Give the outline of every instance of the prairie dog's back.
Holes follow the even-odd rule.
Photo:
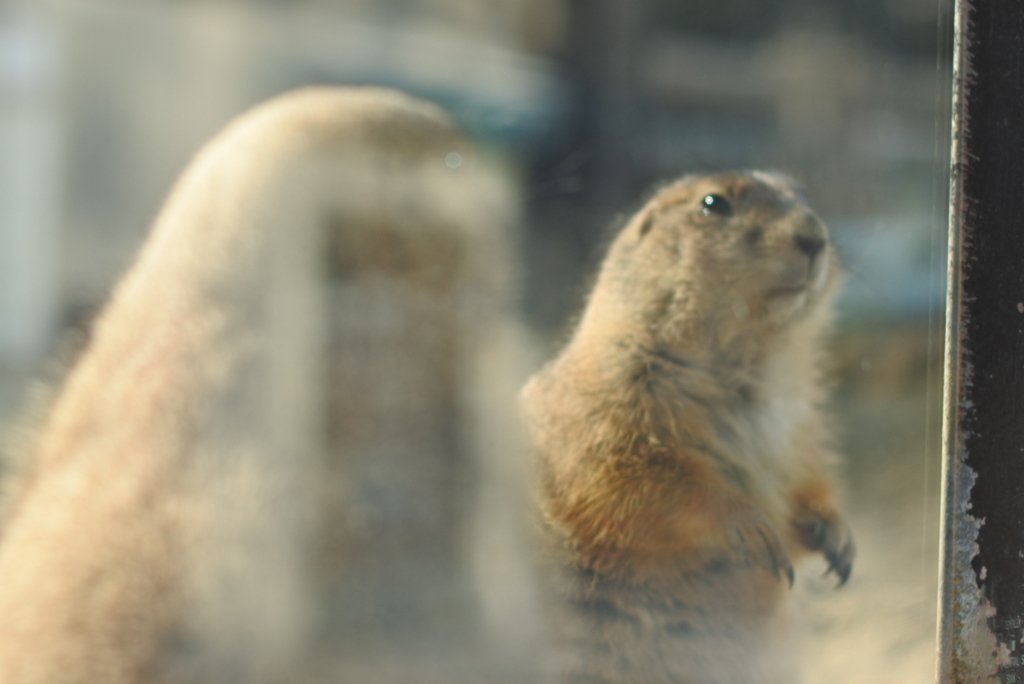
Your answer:
[[[437,316],[432,346],[413,336],[390,340],[412,369],[443,374],[427,396],[446,406],[460,401],[459,373],[478,343],[468,322],[499,296],[504,270],[502,229],[511,220],[510,197],[494,170],[475,164],[473,148],[439,108],[411,97],[378,89],[311,89],[276,99],[241,117],[201,151],[174,189],[135,265],[119,284],[39,433],[23,490],[14,503],[0,548],[0,680],[7,684],[129,684],[200,681],[273,682],[325,676],[307,656],[321,647],[343,563],[356,551],[331,537],[352,520],[334,496],[345,489],[337,439],[328,428],[351,403],[359,406],[363,439],[372,441],[383,409],[375,394],[343,398],[351,386],[331,382],[359,364],[358,350],[345,347],[361,318],[332,308],[337,292],[322,281],[337,270],[349,284],[365,276],[387,294],[377,318],[391,325],[453,305],[449,316]],[[414,435],[424,454],[452,430],[451,425],[423,421]],[[461,508],[439,516],[438,531],[465,513]],[[387,438],[410,440],[410,434],[392,429]],[[382,379],[401,383],[396,371]]]

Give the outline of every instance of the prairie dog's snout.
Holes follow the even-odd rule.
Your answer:
[[[830,266],[827,252],[829,245],[828,233],[824,224],[815,216],[805,209],[799,207],[791,209],[778,223],[779,239],[778,251],[778,280],[772,287],[773,295],[777,289],[781,293],[790,290],[795,292],[824,281],[823,277]]]

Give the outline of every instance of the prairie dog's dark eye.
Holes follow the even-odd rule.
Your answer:
[[[732,207],[730,202],[723,196],[716,194],[709,194],[704,197],[701,204],[701,214],[705,216],[717,215],[718,216],[729,216],[732,212]]]

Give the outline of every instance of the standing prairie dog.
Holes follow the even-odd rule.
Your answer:
[[[819,368],[819,339],[828,320],[839,267],[825,227],[786,177],[755,172],[686,177],[662,190],[632,218],[610,248],[577,329],[563,352],[527,382],[522,399],[540,455],[543,514],[564,555],[570,608],[566,617],[569,681],[642,684],[790,684],[800,677],[787,627],[785,598],[793,579],[793,561],[813,550],[823,553],[842,584],[849,577],[854,551],[851,535],[837,508]]]

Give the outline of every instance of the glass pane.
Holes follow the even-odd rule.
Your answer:
[[[145,547],[163,523],[182,537],[176,564],[149,574],[145,552],[135,565],[73,546],[66,560],[43,550],[39,566],[109,578],[113,597],[131,573],[169,579],[168,617],[139,616],[141,648],[113,648],[112,662],[268,682],[288,671],[296,682],[342,676],[355,681],[555,681],[568,666],[581,681],[628,681],[666,657],[657,650],[702,628],[680,620],[653,629],[630,611],[665,621],[665,604],[612,608],[619,627],[636,617],[640,652],[608,656],[592,627],[609,616],[562,615],[566,589],[537,505],[545,477],[519,414],[518,389],[573,338],[608,246],[658,189],[683,176],[759,169],[780,174],[744,180],[779,198],[763,206],[728,196],[730,215],[751,239],[736,251],[753,262],[781,243],[784,224],[809,204],[826,225],[843,271],[834,320],[822,346],[820,387],[829,396],[814,428],[838,454],[839,505],[857,543],[852,573],[843,587],[822,553],[799,554],[801,545],[824,545],[842,567],[845,549],[814,540],[798,505],[765,527],[781,540],[765,602],[790,616],[793,629],[772,642],[806,681],[907,683],[933,681],[951,8],[943,0],[718,0],[343,0],[183,2],[97,0],[92,2],[10,3],[0,17],[0,424],[8,434],[9,534],[0,546],[0,607],[18,604],[37,628],[84,650],[94,636],[56,626],[105,619],[88,581],[66,582],[65,614],[31,603],[42,589],[13,589],[57,570],[28,573],[20,540],[74,534],[76,519],[97,549]],[[300,164],[261,137],[234,170],[203,176],[208,206],[209,239],[169,237],[165,253],[150,244],[142,271],[178,257],[233,285],[192,290],[171,279],[139,298],[139,319],[170,333],[160,362],[140,360],[155,336],[142,325],[108,324],[125,335],[117,352],[95,318],[144,243],[171,187],[201,146],[236,116],[271,97],[306,85],[385,86],[439,104],[466,134],[461,140],[430,109],[428,131],[396,124],[380,136],[356,125],[338,147],[312,145]],[[737,498],[699,491],[678,501],[715,500],[678,524],[708,515],[721,540],[659,561],[689,578],[727,577],[745,562],[762,570],[764,552],[744,535],[737,501],[763,515],[765,483],[802,468],[793,449],[764,444],[812,410],[775,391],[803,370],[783,365],[747,402],[734,416],[690,408],[687,419],[740,455],[734,471],[708,446],[705,463]],[[88,440],[110,434],[100,447],[110,471],[81,466],[100,503],[68,493],[44,506],[36,492],[63,471],[38,456],[49,448],[75,463],[93,463]],[[76,362],[109,347],[107,364],[70,410],[88,438],[57,424],[53,391]],[[734,663],[758,662],[756,638],[746,653],[710,628],[702,681],[761,681]],[[227,321],[182,368],[210,380],[201,390],[159,379],[212,307]],[[144,498],[137,469],[149,459],[172,464],[153,501]],[[272,238],[220,242],[217,225],[273,225]],[[226,176],[250,172],[268,193],[236,191],[264,207],[248,215]],[[710,358],[725,359],[718,322],[694,326]],[[160,399],[183,413],[160,433],[143,420]],[[583,625],[583,666],[558,634],[574,619]],[[693,366],[723,390],[750,394],[726,370]],[[55,508],[66,512],[65,532],[44,532],[33,516]],[[731,420],[754,423],[744,445],[729,442]],[[116,456],[137,424],[141,457]],[[601,430],[601,411],[593,410],[580,436]],[[621,597],[651,587],[630,574]],[[0,645],[0,672],[20,666]],[[190,314],[171,322],[161,307],[180,306]],[[796,562],[793,587],[784,586],[788,556]],[[657,681],[685,681],[672,664]],[[124,517],[94,517],[124,503]],[[222,377],[202,364],[225,359]],[[311,275],[289,275],[292,258]]]

